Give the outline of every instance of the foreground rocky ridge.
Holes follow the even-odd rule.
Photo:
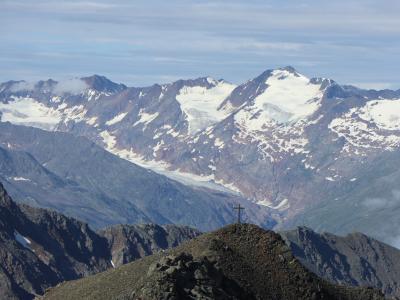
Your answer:
[[[159,253],[106,272],[75,281],[67,282],[48,291],[42,299],[183,299],[353,299],[383,299],[383,295],[372,289],[336,286],[319,279],[313,274],[305,269],[293,255],[279,235],[271,231],[266,231],[254,225],[243,224],[228,226],[212,233],[205,234],[164,253]]]
[[[398,297],[395,299],[400,299],[400,250],[360,233],[355,233],[342,237],[327,233],[319,234],[306,227],[301,227],[293,230],[280,233],[287,243],[295,257],[305,266],[311,271],[321,277],[333,283],[358,286],[370,286],[381,290],[387,297]]]
[[[87,224],[51,211],[35,208],[25,205],[19,205],[12,201],[0,183],[0,283],[1,299],[31,299],[37,295],[43,294],[46,289],[63,281],[75,279],[97,273],[136,259],[176,245],[187,239],[200,235],[198,231],[189,228],[170,225],[162,227],[157,225],[122,225],[105,229],[98,233],[90,229]]]

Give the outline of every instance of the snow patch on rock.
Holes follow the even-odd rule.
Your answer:
[[[105,130],[100,133],[100,137],[101,137],[106,147],[106,150],[110,151],[111,153],[114,148],[115,148],[116,144],[116,137],[111,134],[106,130]]]
[[[176,98],[187,117],[187,120],[189,124],[189,134],[193,134],[208,127],[209,126],[224,119],[227,115],[224,111],[218,110],[218,108],[224,100],[233,90],[237,86],[223,81],[217,81],[207,77],[208,82],[213,85],[211,88],[196,86],[193,87],[185,86],[181,88]]]
[[[15,231],[14,232],[14,236],[16,241],[25,248],[32,250],[30,246],[31,245],[31,241],[27,238],[26,237],[21,235],[19,232]]]
[[[360,118],[366,121],[372,122],[381,129],[390,130],[400,130],[400,98],[395,100],[376,100],[367,102],[365,106],[357,110],[358,111]]]
[[[109,126],[116,124],[120,122],[125,118],[128,113],[126,111],[125,113],[121,113],[116,116],[105,123],[108,127]]]
[[[273,205],[273,203],[271,201],[267,200],[258,201],[257,204],[260,205],[268,207],[272,209],[281,211],[286,210],[290,207],[289,200],[286,198],[285,198],[276,205]]]
[[[144,128],[146,128],[146,125],[154,120],[158,117],[159,113],[157,112],[152,114],[148,113],[146,113],[142,108],[139,112],[138,116],[139,118],[133,125],[133,127],[137,126],[139,124],[144,124]]]
[[[12,177],[11,179],[14,181],[30,181],[30,179],[22,177]]]
[[[8,103],[0,103],[1,121],[4,122],[9,122],[14,124],[21,125],[30,126],[46,130],[54,130],[59,122],[61,121],[61,114],[57,110],[48,107],[39,102],[32,98],[16,97],[12,97],[13,101],[9,101]]]
[[[364,106],[353,108],[341,116],[332,120],[328,126],[330,130],[340,137],[344,137],[347,143],[343,148],[343,152],[350,153],[356,151],[361,155],[365,154],[365,151],[379,150],[383,149],[391,152],[400,146],[400,137],[396,131],[400,129],[400,100],[389,100],[383,99],[379,100],[368,101]]]

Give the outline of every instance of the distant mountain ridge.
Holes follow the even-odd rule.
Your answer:
[[[203,230],[210,230],[230,223],[237,217],[233,207],[237,202],[246,207],[246,213],[254,222],[267,227],[273,226],[273,220],[269,218],[267,209],[261,209],[256,205],[237,195],[201,187],[191,187],[180,183],[119,158],[111,154],[84,137],[76,137],[68,133],[43,131],[32,127],[18,126],[7,123],[0,123],[0,179],[15,200],[35,206],[54,209],[66,215],[86,222],[96,229],[115,224],[147,223],[188,225]]]
[[[115,225],[98,231],[98,234],[106,238],[108,242],[109,248],[108,250],[111,255],[111,259],[113,267],[117,267],[148,255],[171,248],[175,247],[185,241],[196,237],[200,235],[200,231],[197,230],[190,227],[173,225],[169,224],[161,226],[154,224],[138,224],[136,225]]]
[[[12,201],[0,182],[0,283],[1,299],[32,299],[37,295],[43,294],[46,289],[63,281],[75,279],[97,273],[179,244],[183,241],[199,235],[199,231],[186,227],[170,225],[162,227],[154,224],[142,225],[122,225],[105,229],[99,233],[95,232],[86,224],[53,211],[35,208],[25,205],[19,205]],[[125,238],[121,238],[121,232],[126,232]],[[125,260],[114,260],[121,257]]]
[[[400,211],[398,200],[400,127],[400,90],[364,90],[338,83],[328,78],[308,78],[290,66],[267,71],[243,84],[236,85],[223,81],[205,77],[191,80],[179,80],[173,83],[146,87],[128,87],[111,83],[98,75],[87,81],[101,84],[57,83],[58,88],[51,89],[8,82],[0,85],[0,102],[1,120],[23,125],[35,126],[48,130],[64,131],[79,136],[85,136],[105,149],[123,158],[180,179],[190,177],[199,182],[209,181],[241,194],[246,198],[268,208],[280,229],[304,224],[316,229],[342,234],[354,230],[364,232],[393,244],[400,235],[400,225],[397,216]]]
[[[300,227],[296,229],[280,233],[288,245],[291,249],[294,256],[299,259],[301,263],[318,276],[336,284],[341,284],[359,286],[370,286],[381,290],[388,297],[393,297],[400,298],[400,290],[398,278],[400,278],[400,250],[378,241],[360,233],[353,233],[344,237],[336,236],[332,234],[326,233],[319,234],[306,227]]]

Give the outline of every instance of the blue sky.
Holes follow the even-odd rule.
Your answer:
[[[294,66],[298,71],[311,77],[317,76],[328,77],[342,83],[374,88],[400,88],[400,0],[345,0],[327,1],[304,0],[259,1],[157,0],[136,1],[68,0],[0,0],[0,81],[15,79],[37,80],[50,78],[61,79],[94,74],[101,74],[134,87],[173,81],[180,78],[192,78],[202,76],[222,78],[235,83],[240,83],[256,76],[266,69],[289,65]]]

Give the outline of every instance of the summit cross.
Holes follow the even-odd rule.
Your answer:
[[[238,210],[238,216],[237,223],[240,224],[241,224],[241,211],[245,209],[246,208],[242,207],[239,203],[237,206],[233,207],[233,209]]]

